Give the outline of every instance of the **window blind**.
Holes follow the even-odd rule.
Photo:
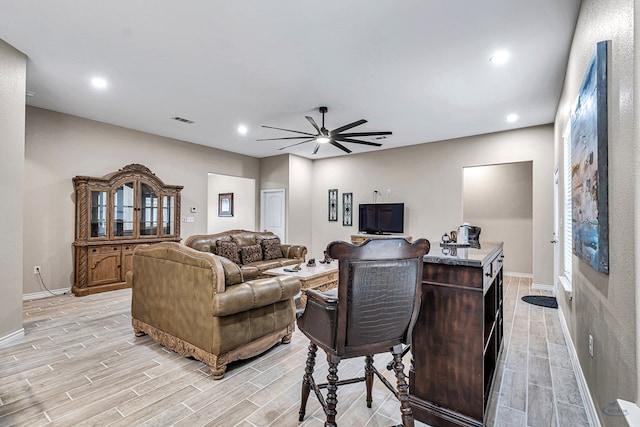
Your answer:
[[[572,248],[573,244],[572,235],[572,191],[571,168],[571,140],[570,121],[568,121],[563,137],[564,139],[564,156],[563,160],[564,166],[564,194],[563,229],[564,254],[563,259],[563,269],[564,275],[570,283],[572,279]]]

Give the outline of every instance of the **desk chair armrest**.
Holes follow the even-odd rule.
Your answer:
[[[337,293],[332,291],[324,292],[310,289],[306,290],[307,300],[305,311],[297,320],[298,328],[309,338],[326,351],[331,349],[335,349],[335,335],[337,324],[337,318],[338,302]]]

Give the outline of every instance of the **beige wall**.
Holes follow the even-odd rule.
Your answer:
[[[0,226],[0,238],[3,243],[0,247],[0,291],[3,295],[0,299],[0,342],[22,335],[23,236],[22,232],[23,224],[24,172],[25,122],[26,57],[0,39],[0,183],[0,199],[4,204]]]
[[[611,40],[609,48],[608,87],[608,140],[609,162],[608,188],[609,194],[609,257],[610,275],[597,273],[586,264],[573,257],[573,281],[574,298],[570,301],[562,291],[559,296],[561,309],[568,325],[573,343],[596,407],[600,409],[619,398],[638,402],[637,339],[637,291],[638,265],[637,260],[639,212],[638,182],[639,158],[636,124],[637,111],[634,107],[634,98],[638,96],[640,85],[633,79],[637,69],[634,42],[634,22],[639,14],[633,7],[639,3],[631,0],[583,0],[570,54],[564,85],[555,122],[555,156],[557,165],[562,163],[562,131],[575,100],[586,69],[598,41]],[[607,416],[598,411],[604,425],[627,425],[619,418]],[[591,333],[594,338],[594,358],[588,354],[588,337]]]
[[[377,201],[405,202],[405,233],[414,237],[426,237],[434,243],[438,242],[443,232],[451,230],[462,223],[462,209],[463,167],[472,166],[531,161],[533,166],[533,279],[536,284],[551,286],[553,273],[553,252],[550,242],[553,230],[553,129],[551,125],[542,126],[368,153],[314,161],[312,194],[313,238],[312,256],[321,256],[324,248],[331,240],[346,240],[359,229],[356,215],[353,227],[343,227],[341,212],[338,222],[328,222],[327,217],[327,189],[338,188],[341,197],[343,192],[353,192],[354,211],[360,203],[371,203],[373,190],[378,190],[382,195]]]
[[[212,234],[228,230],[237,229],[253,230],[257,229],[256,220],[257,216],[256,207],[256,180],[254,179],[210,173],[208,179],[209,179],[208,190],[208,208],[204,215],[207,219],[208,224],[207,233]],[[233,216],[229,217],[222,217],[218,216],[219,193],[233,193]],[[193,216],[198,214],[189,213],[188,215]]]
[[[288,215],[289,221],[287,221],[288,233],[290,242],[307,246],[308,248],[312,248],[312,221],[311,216],[312,208],[312,202],[311,191],[312,183],[313,161],[297,156],[289,155],[289,176],[290,182],[289,186]]]
[[[182,185],[181,216],[194,216],[195,223],[181,223],[181,237],[207,233],[207,222],[208,176],[210,172],[259,180],[259,159],[127,129],[46,110],[28,107],[26,117],[26,150],[24,154],[25,175],[24,248],[24,294],[44,291],[33,278],[32,269],[34,265],[41,265],[45,284],[51,289],[69,288],[73,281],[72,243],[74,238],[74,205],[72,177],[76,175],[102,176],[131,163],[140,163],[146,166],[167,184]],[[201,208],[196,215],[189,212],[191,205]],[[14,252],[18,245],[9,246]]]
[[[286,205],[286,223],[285,240],[290,243],[304,245],[310,248],[312,243],[311,222],[311,181],[314,161],[293,155],[286,154],[260,159],[261,171],[261,190],[274,189],[285,189]]]
[[[481,241],[504,241],[504,253],[510,254],[505,259],[504,267],[506,273],[526,276],[532,275],[533,255],[533,170],[531,162],[519,162],[497,165],[464,167],[463,190],[463,217],[464,221],[481,227]]]

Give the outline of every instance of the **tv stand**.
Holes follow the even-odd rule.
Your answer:
[[[351,238],[351,243],[356,244],[360,244],[367,240],[372,239],[380,239],[399,238],[403,238],[409,242],[412,240],[412,236],[405,235],[391,234],[355,234],[350,236]]]

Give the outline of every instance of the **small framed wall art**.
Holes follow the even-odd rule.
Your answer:
[[[343,226],[352,226],[352,193],[350,192],[348,193],[343,193],[342,202],[342,206]]]
[[[338,189],[328,189],[328,221],[338,221]]]
[[[234,202],[233,193],[220,193],[218,203],[218,217],[233,217],[234,213],[233,212],[233,204]]]

